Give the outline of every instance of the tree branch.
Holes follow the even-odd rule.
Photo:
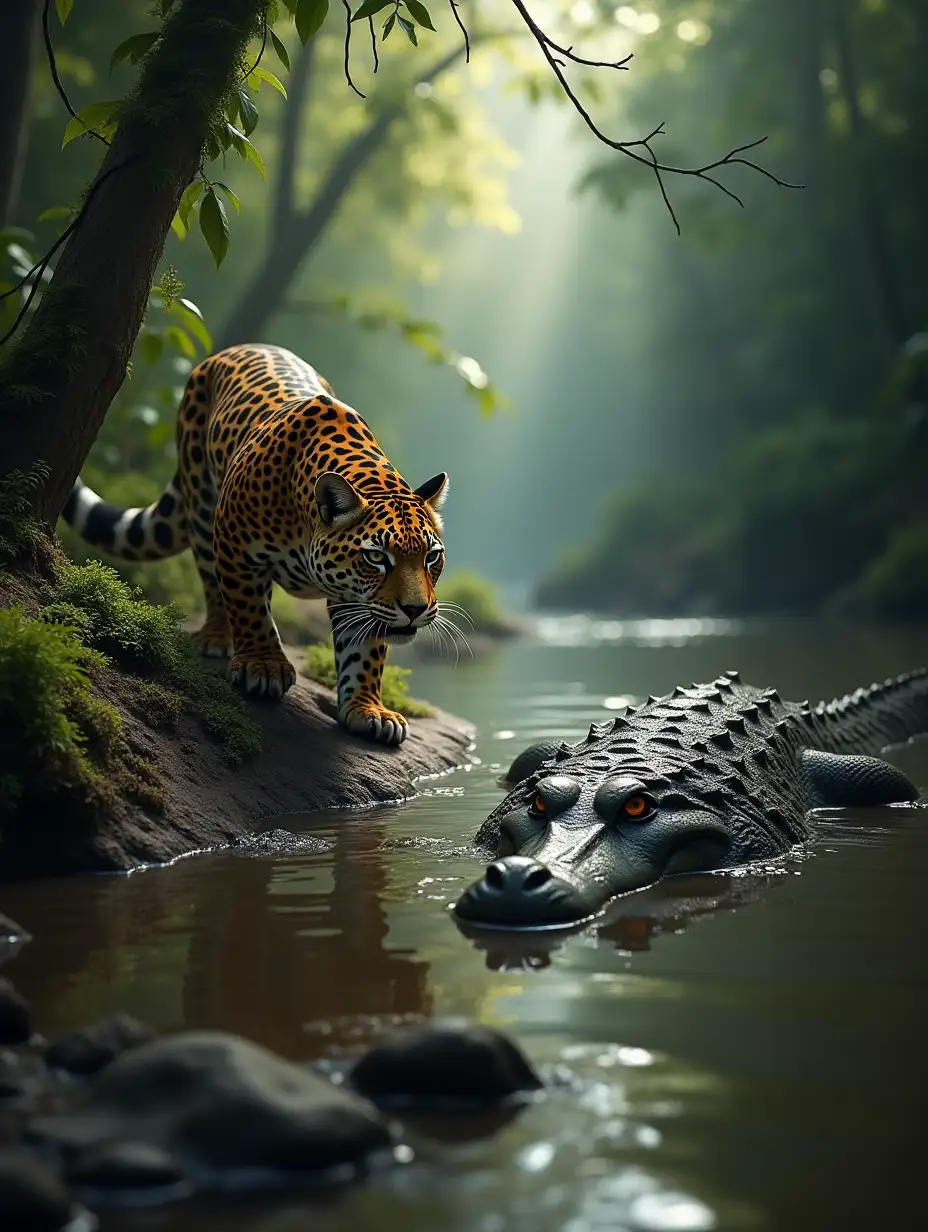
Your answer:
[[[631,57],[615,62],[597,62],[575,55],[571,47],[563,47],[555,43],[533,19],[523,0],[511,1],[534,39],[568,99],[588,129],[600,142],[653,170],[663,201],[670,214],[676,230],[680,235],[680,225],[666,190],[663,177],[670,174],[707,180],[743,207],[743,202],[737,194],[709,173],[722,167],[740,165],[750,168],[782,187],[798,188],[802,185],[789,183],[744,155],[764,142],[764,137],[731,150],[725,156],[697,167],[687,168],[661,163],[652,149],[651,142],[665,131],[663,122],[644,138],[627,141],[616,141],[600,129],[573,90],[564,72],[566,61],[590,67],[624,69]]]

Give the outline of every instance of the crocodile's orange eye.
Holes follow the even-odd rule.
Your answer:
[[[538,814],[544,814],[546,811],[546,806],[544,801],[540,795],[536,794],[534,798],[532,807],[534,812]]]
[[[630,817],[635,818],[639,818],[645,815],[649,810],[649,804],[644,796],[638,795],[626,801],[623,807],[626,814]]]

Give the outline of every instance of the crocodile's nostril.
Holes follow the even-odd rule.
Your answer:
[[[524,880],[523,887],[525,891],[530,892],[541,888],[549,882],[552,878],[552,873],[547,867],[541,866],[530,871]]]
[[[505,888],[506,880],[506,874],[505,869],[498,864],[492,864],[487,869],[485,875],[485,882],[492,888],[496,890],[501,890]]]

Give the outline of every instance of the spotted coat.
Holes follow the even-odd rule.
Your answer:
[[[146,508],[122,509],[106,503],[78,479],[64,510],[64,518],[89,542],[124,560],[155,560],[192,548],[205,593],[206,619],[195,638],[203,654],[230,657],[229,677],[246,692],[279,698],[295,683],[295,671],[284,654],[271,611],[272,585],[301,598],[325,597],[332,625],[337,674],[339,720],[351,731],[390,744],[401,743],[408,731],[405,717],[381,705],[381,680],[389,643],[407,643],[438,615],[435,586],[444,564],[440,511],[449,485],[443,472],[413,491],[386,456],[360,414],[336,398],[330,385],[308,364],[282,347],[243,344],[210,356],[191,371],[179,411],[177,431],[178,470],[156,503]]]

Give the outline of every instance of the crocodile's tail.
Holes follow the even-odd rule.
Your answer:
[[[105,501],[78,478],[62,511],[63,518],[87,543],[101,548],[113,556],[131,560],[156,560],[177,554],[189,546],[179,476],[175,474],[165,488],[157,502],[145,508],[122,508]]]
[[[928,669],[920,668],[862,689],[826,704],[822,703],[811,712],[823,721],[829,733],[834,750],[876,754],[888,747],[928,733]]]

